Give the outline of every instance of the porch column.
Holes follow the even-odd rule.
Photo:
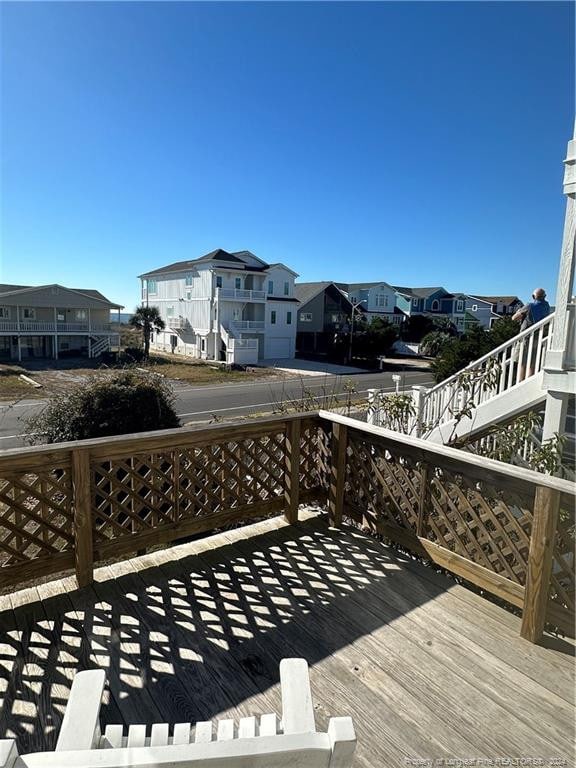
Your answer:
[[[54,307],[54,359],[58,360],[58,334],[57,332],[58,326],[57,309],[58,308]]]
[[[92,356],[91,345],[91,312],[89,307],[88,310],[88,354],[89,360]]]
[[[17,339],[18,357],[18,361],[21,362],[21,354],[20,323],[20,308],[18,304],[16,307],[17,333]]]
[[[543,442],[552,438],[555,433],[563,434],[565,430],[566,413],[570,390],[566,366],[566,354],[570,339],[570,330],[569,325],[570,317],[569,308],[574,280],[576,229],[576,123],[575,123],[573,139],[568,142],[563,188],[564,193],[567,197],[564,230],[556,296],[556,306],[553,329],[545,361],[545,374],[556,374],[556,382],[559,376],[566,379],[566,385],[547,391],[545,415],[543,429]]]

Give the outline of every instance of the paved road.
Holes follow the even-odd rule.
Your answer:
[[[347,382],[352,381],[358,394],[365,394],[367,389],[377,387],[393,391],[394,387],[390,372],[360,374],[343,377],[326,376],[295,378],[245,384],[229,384],[213,386],[189,386],[183,383],[175,383],[176,409],[182,423],[210,421],[216,416],[222,418],[273,412],[279,401],[300,397],[303,387],[320,397],[323,393],[342,392]],[[43,401],[36,400],[0,404],[0,449],[17,447],[26,444],[22,436],[26,430],[26,420],[44,406]],[[426,371],[409,370],[403,373],[402,387],[408,389],[415,384],[431,384],[431,374]]]

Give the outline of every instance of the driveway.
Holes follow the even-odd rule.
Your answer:
[[[327,375],[342,376],[365,373],[369,370],[360,368],[319,361],[300,359],[281,359],[279,360],[267,359],[258,362],[264,366],[295,375],[312,376],[323,376]]]

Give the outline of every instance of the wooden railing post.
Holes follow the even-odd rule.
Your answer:
[[[74,523],[74,548],[76,577],[79,587],[84,587],[93,582],[93,550],[91,496],[90,481],[90,455],[87,449],[72,450],[72,476]]]
[[[521,630],[521,636],[535,644],[542,636],[544,628],[550,592],[550,579],[552,571],[555,539],[560,501],[560,491],[540,486],[536,488],[532,529],[530,543]]]
[[[418,537],[424,537],[426,519],[428,515],[429,491],[429,480],[430,482],[429,468],[428,464],[422,464],[421,469],[419,494],[418,503],[418,511],[417,528],[416,533]]]
[[[341,526],[343,513],[346,466],[347,432],[347,426],[333,422],[332,428],[331,457],[331,471],[329,495],[329,514],[330,524],[335,527]]]
[[[301,429],[301,424],[300,419],[295,418],[288,422],[286,432],[285,473],[285,517],[288,523],[294,523],[298,521],[299,493],[300,453]]]

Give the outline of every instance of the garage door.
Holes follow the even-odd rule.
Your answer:
[[[282,359],[291,357],[291,339],[287,337],[268,337],[265,342],[266,350],[265,357],[273,359]]]

